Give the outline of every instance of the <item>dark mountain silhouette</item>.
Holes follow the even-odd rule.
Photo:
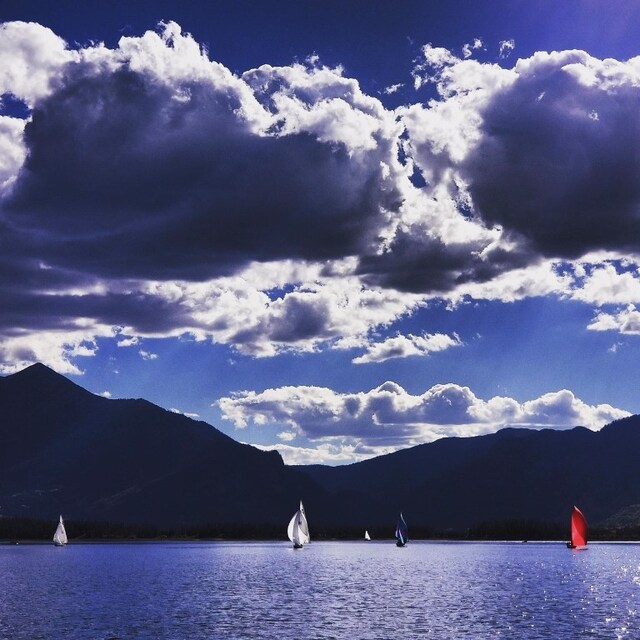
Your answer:
[[[640,503],[640,475],[637,462],[640,449],[640,416],[633,416],[608,425],[596,433],[580,426],[569,430],[506,428],[494,434],[470,438],[448,438],[359,463],[334,469],[318,466],[308,468],[307,473],[321,485],[355,501],[353,507],[359,502],[369,514],[374,508],[387,513],[401,509],[413,523],[443,529],[463,529],[487,522],[518,520],[553,522],[568,521],[571,505],[578,504],[594,525],[627,506]]]
[[[42,365],[34,365],[18,373],[0,379],[0,515],[55,519],[60,511],[70,518],[175,527],[216,524],[285,525],[302,497],[312,528],[359,527],[392,532],[399,510],[403,511],[410,526],[462,530],[484,523],[514,520],[565,523],[572,505],[577,503],[594,524],[640,502],[640,475],[637,462],[640,449],[640,415],[617,421],[596,432],[580,427],[568,430],[505,429],[495,434],[471,438],[449,438],[344,467],[285,466],[278,454],[238,443],[207,424],[162,409],[144,400],[111,400],[96,396]]]
[[[285,467],[279,454],[240,444],[209,425],[160,408],[144,400],[112,400],[94,395],[44,366],[37,364],[0,380],[0,515],[54,518],[59,511],[78,519],[160,524],[174,527],[202,523],[259,523],[286,519],[295,509],[301,494],[310,493],[312,481],[295,469]]]

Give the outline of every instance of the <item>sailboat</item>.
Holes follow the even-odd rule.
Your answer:
[[[585,516],[578,507],[574,506],[571,515],[571,541],[567,543],[567,547],[573,549],[582,550],[587,548],[587,539],[588,525]]]
[[[403,517],[402,513],[400,513],[395,532],[396,544],[399,547],[404,547],[408,540],[408,530],[407,525]]]
[[[67,544],[67,536],[63,520],[60,514],[59,522],[53,537],[53,542],[55,546],[63,546]]]
[[[364,539],[366,541],[370,541],[371,539],[370,535],[369,534],[368,530],[365,530]]]
[[[291,519],[288,526],[287,531],[288,538],[293,544],[293,549],[298,549],[302,548],[304,544],[310,542],[310,536],[305,511],[301,500],[299,508]]]

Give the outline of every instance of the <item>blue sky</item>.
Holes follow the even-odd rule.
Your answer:
[[[7,375],[39,360],[94,392],[114,398],[140,397],[210,423],[238,440],[281,451],[286,462],[344,464],[443,437],[487,434],[506,426],[568,428],[579,424],[594,429],[640,409],[636,369],[640,346],[640,59],[638,2],[175,2],[53,3],[9,0],[0,7],[0,370]]]

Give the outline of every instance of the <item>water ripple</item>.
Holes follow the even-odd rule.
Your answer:
[[[78,544],[62,549],[42,545],[0,546],[0,579],[4,585],[0,606],[0,639],[15,640],[58,637],[96,640],[209,638],[219,640],[283,638],[387,640],[394,637],[447,639],[524,638],[528,640],[582,637],[639,638],[640,545],[592,545],[588,552],[571,552],[559,544],[412,543],[400,550],[392,542],[313,543],[300,551],[291,550],[286,543]]]

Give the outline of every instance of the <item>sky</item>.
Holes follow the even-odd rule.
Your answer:
[[[640,357],[640,8],[640,1],[552,0],[425,1],[333,0],[192,2],[4,0],[0,8],[0,374],[8,375],[40,361],[94,393],[113,398],[138,397],[211,424],[237,440],[280,452],[287,464],[346,464],[446,437],[488,434],[503,428],[597,428],[640,410],[637,368]]]

